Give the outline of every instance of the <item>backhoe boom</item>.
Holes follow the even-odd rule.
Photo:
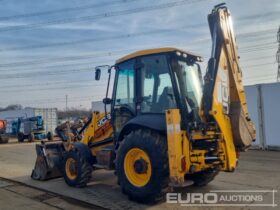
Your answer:
[[[230,12],[229,13],[228,9],[222,4],[216,6],[208,16],[208,21],[212,39],[212,48],[211,57],[208,63],[208,69],[205,78],[205,80],[201,111],[201,116],[205,122],[216,121],[221,130],[225,130],[224,134],[228,132],[232,133],[232,135],[228,134],[229,138],[233,139],[235,147],[239,150],[243,150],[247,148],[255,138],[255,131],[254,126],[249,117],[244,87],[242,83],[242,72],[239,63],[239,58],[237,50]],[[224,139],[230,144],[230,140]]]

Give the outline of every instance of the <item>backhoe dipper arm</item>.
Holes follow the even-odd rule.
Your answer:
[[[227,150],[237,149],[238,150],[243,150],[247,148],[255,138],[255,128],[249,117],[244,87],[242,83],[242,72],[239,64],[239,60],[231,18],[229,10],[222,4],[216,6],[208,16],[208,21],[212,39],[212,48],[211,57],[208,62],[208,68],[204,80],[204,86],[201,110],[200,115],[205,123],[212,122],[216,122],[222,134],[227,146]]]

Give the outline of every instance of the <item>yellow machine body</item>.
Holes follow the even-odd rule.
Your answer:
[[[36,147],[37,158],[35,164],[35,166],[32,172],[31,177],[36,180],[46,180],[63,176],[63,169],[61,168],[63,161],[64,155],[74,150],[77,142],[76,138],[70,138],[70,134],[67,142],[57,143],[50,143],[46,144],[42,142],[42,144],[37,144]],[[87,147],[91,147],[90,152],[92,157],[96,157],[97,153],[103,148],[114,143],[111,139],[113,132],[113,128],[110,121],[110,114],[108,113],[93,112],[91,118],[84,128],[82,128],[83,132],[80,134],[82,138],[79,142]],[[71,168],[76,164],[76,160],[70,158],[65,162],[66,168],[65,172],[70,179],[73,179],[77,177],[77,174],[69,170]],[[97,146],[92,147],[90,146],[94,144]]]
[[[95,143],[101,142],[107,139],[112,137],[113,132],[113,128],[111,123],[110,120],[111,118],[109,113],[102,112],[93,112],[91,121],[82,135],[82,139],[80,142],[88,146],[90,142]],[[106,143],[99,147],[92,147],[94,148],[90,150],[93,156],[96,156],[96,152],[98,151],[105,146],[107,146],[113,142],[108,142],[106,145]]]

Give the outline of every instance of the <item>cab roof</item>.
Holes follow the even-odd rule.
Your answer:
[[[199,57],[201,58],[201,56],[196,55],[192,53],[182,50],[175,48],[171,48],[172,47],[168,48],[159,48],[149,49],[133,52],[135,53],[132,53],[120,58],[121,59],[116,60],[116,64],[118,64],[130,59],[135,58],[141,56],[149,55],[154,54],[169,52],[179,52],[184,53],[190,56]]]

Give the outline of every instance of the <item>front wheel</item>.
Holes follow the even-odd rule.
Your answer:
[[[90,180],[91,178],[92,170],[92,166],[88,162],[82,153],[81,153],[77,150],[78,151],[71,150],[65,154],[63,164],[63,176],[65,181],[69,186],[76,187],[85,187]]]
[[[52,132],[48,132],[47,135],[48,142],[49,141],[53,141],[54,137],[53,138],[53,133]]]
[[[25,135],[21,132],[19,132],[17,136],[18,140],[18,142],[23,142],[25,138]]]
[[[32,132],[30,135],[29,133],[28,140],[30,142],[34,142],[35,140],[35,136]]]
[[[147,203],[153,202],[162,198],[168,188],[168,182],[169,172],[167,152],[167,142],[165,137],[156,132],[145,129],[138,129],[140,130],[133,131],[123,139],[117,152],[116,163],[116,173],[118,177],[118,181],[124,193],[128,195],[130,199],[140,202]]]

